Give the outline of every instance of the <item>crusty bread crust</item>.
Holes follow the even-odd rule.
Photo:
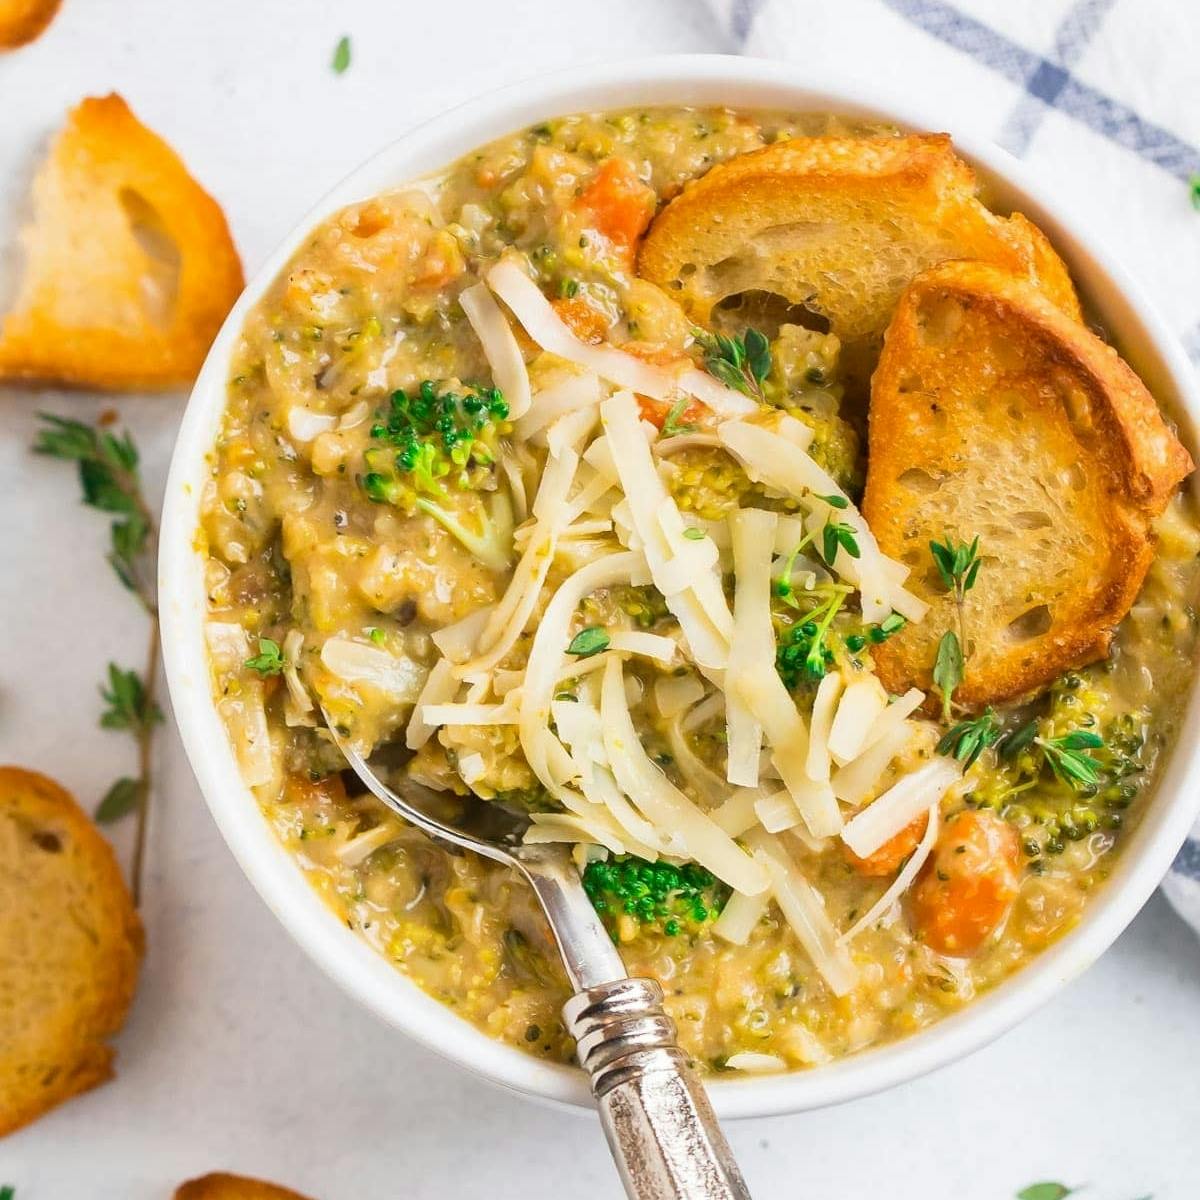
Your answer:
[[[994,215],[977,199],[974,172],[955,155],[948,134],[888,137],[800,137],[736,157],[690,184],[655,217],[639,253],[639,272],[677,297],[694,320],[709,324],[713,307],[725,297],[750,290],[779,295],[824,319],[843,343],[877,342],[906,283],[921,270],[950,258],[990,261],[1026,278],[1038,280],[1055,302],[1076,319],[1080,309],[1066,269],[1040,232],[1022,217],[1005,218]]]
[[[0,48],[13,49],[35,40],[52,21],[61,4],[61,0],[0,0]]]
[[[285,1188],[259,1180],[225,1173],[217,1172],[185,1182],[175,1191],[174,1200],[308,1200],[304,1196]]]
[[[58,1104],[111,1078],[114,1053],[106,1040],[121,1029],[134,995],[143,943],[142,927],[110,846],[67,792],[43,775],[16,767],[0,767],[0,1136],[20,1127]]]
[[[119,95],[85,100],[71,112],[33,186],[33,225],[25,231],[26,264],[16,301],[0,329],[0,376],[115,389],[161,388],[188,382],[195,375],[217,330],[244,284],[241,266],[221,208],[190,176],[181,160],[162,140],[140,123]]]
[[[933,568],[927,544],[950,535],[964,541],[980,535],[983,565],[966,601],[967,636],[972,644],[964,680],[954,699],[968,709],[1029,696],[1068,670],[1102,658],[1140,588],[1153,555],[1150,526],[1193,465],[1140,379],[1112,348],[1052,304],[1039,289],[996,266],[956,261],[928,270],[915,279],[898,304],[872,384],[868,472],[863,511],[883,551],[914,569],[908,586],[933,605],[927,617],[873,651],[878,672],[890,692],[932,687],[931,671],[940,637],[956,625],[953,601]]]

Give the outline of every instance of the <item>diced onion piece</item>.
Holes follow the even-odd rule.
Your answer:
[[[299,629],[291,629],[285,637],[282,650],[284,660],[283,677],[293,706],[302,715],[312,712],[314,705],[299,675],[298,666],[303,649],[304,635]]]
[[[821,1065],[832,1061],[832,1056],[817,1036],[804,1025],[794,1021],[782,1032],[780,1040],[785,1041],[792,1054],[802,1062],[809,1065]]]
[[[726,941],[736,945],[745,945],[753,931],[764,916],[770,899],[770,893],[766,891],[754,896],[749,896],[736,892],[731,895],[720,915],[712,926],[712,932]]]
[[[849,684],[842,695],[829,732],[828,743],[829,753],[839,765],[843,765],[856,757],[866,743],[876,722],[887,706],[887,694],[875,675],[866,675],[856,679]]]
[[[428,706],[442,705],[451,702],[458,692],[460,685],[452,664],[448,659],[440,658],[431,670],[415,703],[406,731],[406,747],[415,751],[425,745],[438,727],[423,720],[423,709]]]
[[[291,438],[298,443],[309,443],[321,434],[333,430],[339,421],[334,415],[315,412],[301,405],[293,405],[288,412],[288,431]]]
[[[676,659],[679,647],[674,639],[660,635],[636,630],[617,630],[610,635],[609,648],[616,652],[631,654],[652,659],[664,665],[671,665]]]
[[[814,837],[826,837],[841,830],[841,815],[829,784],[809,779],[806,771],[809,739],[807,728],[790,695],[773,669],[762,669],[755,675],[739,680],[738,688],[745,702],[761,723],[767,740],[772,748],[772,762]]]
[[[830,671],[822,679],[817,689],[810,721],[810,737],[806,762],[806,772],[809,778],[818,781],[828,781],[830,777],[830,754],[829,737],[843,682],[839,672]]]
[[[342,637],[331,637],[324,643],[320,656],[322,662],[329,671],[343,681],[352,685],[364,684],[376,688],[396,702],[415,701],[423,686],[426,676],[424,668],[407,657],[393,655],[382,649],[369,644]]]
[[[377,850],[395,840],[400,835],[400,825],[389,819],[385,819],[381,823],[366,831],[350,838],[335,849],[334,853],[340,863],[350,867],[356,867]]]
[[[422,722],[435,727],[450,726],[483,726],[516,724],[518,719],[517,709],[512,704],[444,703],[440,704],[427,704],[422,706]]]
[[[922,812],[940,801],[945,792],[961,777],[961,768],[953,760],[939,756],[931,762],[901,779],[847,823],[842,831],[842,839],[859,858],[867,858],[912,822]]]
[[[557,755],[559,763],[567,754],[548,728],[552,699],[557,687],[570,639],[569,631],[579,603],[597,589],[644,580],[644,561],[639,553],[625,552],[606,556],[582,567],[563,582],[547,604],[530,646],[520,704],[519,727],[522,749],[532,771],[550,792],[561,799],[563,786],[552,766]]]
[[[480,283],[464,290],[459,297],[459,301],[481,345],[491,371],[495,385],[501,390],[508,405],[510,419],[516,421],[529,410],[531,400],[529,379],[524,360],[509,323],[486,286]]]
[[[729,416],[745,415],[757,411],[755,402],[693,367],[676,373],[650,364],[609,345],[591,345],[580,340],[561,319],[537,286],[510,258],[497,263],[487,274],[486,282],[515,315],[535,343],[545,350],[594,372],[619,386],[658,400],[671,400],[682,391],[694,395],[720,415]]]
[[[936,802],[929,806],[927,827],[918,845],[892,883],[869,910],[849,929],[842,934],[839,940],[843,943],[847,943],[864,930],[872,926],[894,906],[911,885],[931,853],[937,840],[939,817],[939,807]]]
[[[654,686],[654,695],[655,703],[660,715],[669,719],[684,711],[704,698],[705,686],[697,676],[690,673],[682,675],[660,675],[656,680]]]
[[[834,794],[839,800],[852,805],[859,805],[865,801],[893,759],[902,752],[912,738],[914,730],[910,722],[904,722],[875,743],[852,762],[834,772],[831,782]]]
[[[763,865],[769,876],[772,897],[808,955],[835,995],[842,996],[851,991],[857,983],[857,972],[846,949],[837,941],[837,932],[826,912],[821,894],[808,882],[780,842],[768,835],[755,832],[748,839],[754,850],[756,861]]]
[[[755,807],[762,794],[758,790],[750,788],[742,788],[735,791],[732,795],[709,814],[714,822],[731,837],[740,837],[757,824],[758,819]]]
[[[587,372],[570,376],[540,391],[534,396],[527,412],[515,423],[513,436],[522,441],[528,441],[565,414],[593,407],[598,404],[603,390],[600,380],[594,373]]]
[[[456,765],[459,776],[468,785],[472,784],[486,773],[486,765],[481,753],[470,753],[458,757]]]
[[[655,584],[665,596],[668,607],[678,620],[694,660],[701,666],[719,670],[726,665],[733,622],[722,588],[720,575],[712,563],[696,557],[695,544],[683,536],[684,519],[656,473],[650,451],[641,433],[637,402],[631,393],[621,391],[601,404],[602,417],[631,516]],[[666,565],[674,558],[690,566],[686,588],[680,589],[683,579]]]
[[[925,695],[920,689],[912,688],[887,706],[887,707],[875,722],[860,749],[860,755],[885,736],[888,736],[919,708],[924,701]]]
[[[742,1051],[729,1056],[725,1064],[727,1068],[753,1073],[762,1073],[786,1070],[787,1064],[783,1059],[776,1055],[750,1051]]]
[[[245,628],[240,623],[211,621],[205,624],[205,636],[212,666],[219,672],[231,672],[241,669],[246,659],[251,656],[249,641]]]
[[[279,780],[281,773],[281,761],[269,729],[260,685],[247,688],[236,694],[224,697],[218,703],[218,709],[229,735],[243,780],[251,788],[272,786]]]
[[[686,848],[688,855],[736,891],[754,895],[765,889],[767,880],[762,867],[758,864],[675,786],[648,757],[639,739],[626,703],[620,661],[614,658],[607,663],[602,686],[601,709],[605,749],[615,778],[622,791],[637,805],[655,827],[676,833]]]
[[[778,833],[793,827],[801,822],[801,817],[789,794],[785,789],[757,801],[755,805],[755,813],[763,827],[769,833]]]
[[[442,655],[452,663],[465,663],[475,651],[480,636],[491,618],[495,605],[489,605],[470,614],[466,617],[433,633],[431,639]]]
[[[735,572],[734,626],[725,684],[728,744],[727,777],[731,783],[757,788],[763,733],[762,724],[747,704],[740,691],[741,682],[764,670],[764,664],[774,660],[774,645],[770,609],[772,551],[777,519],[774,513],[756,509],[740,509],[729,520]]]
[[[355,428],[364,422],[370,416],[371,408],[367,401],[360,400],[343,412],[337,422],[337,431],[344,431]]]

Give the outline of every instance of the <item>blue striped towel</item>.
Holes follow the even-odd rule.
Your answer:
[[[895,80],[898,86],[920,90],[921,107],[952,114],[954,128],[987,137],[1029,162],[1112,245],[1180,334],[1194,363],[1200,365],[1200,212],[1193,206],[1190,181],[1200,174],[1200,4],[1195,0],[843,0],[832,6],[825,0],[708,0],[734,48],[744,54],[837,66],[848,82]],[[1180,913],[1200,932],[1200,823],[1178,856],[1163,888]]]

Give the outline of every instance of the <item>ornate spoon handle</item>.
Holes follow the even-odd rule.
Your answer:
[[[577,1041],[579,1062],[589,1073],[605,1133],[625,1189],[631,1200],[750,1200],[749,1192],[700,1083],[677,1044],[675,1026],[661,1007],[662,991],[652,980],[627,978],[584,989],[569,1000],[563,1009],[568,1028]]]

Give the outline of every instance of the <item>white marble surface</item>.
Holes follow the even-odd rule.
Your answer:
[[[357,1008],[304,959],[245,882],[209,819],[174,736],[163,735],[145,917],[150,945],[137,1005],[119,1045],[118,1079],[0,1143],[0,1182],[17,1185],[17,1200],[157,1200],[185,1177],[221,1167],[266,1175],[328,1200],[404,1196],[416,1200],[617,1196],[600,1133],[589,1120],[545,1110],[481,1084],[399,1038]],[[369,0],[337,5],[309,0],[65,0],[63,15],[37,45],[0,60],[0,243],[10,247],[31,164],[69,103],[117,87],[151,126],[163,132],[225,206],[250,271],[311,201],[366,154],[420,118],[498,82],[566,62],[656,51],[723,49],[700,4],[691,0],[524,0],[516,6]],[[1089,1200],[1188,1200],[1200,1178],[1200,945],[1157,897],[1102,962],[1023,1026],[972,1058],[894,1092],[817,1114],[736,1125],[730,1134],[759,1200],[799,1197],[1002,1200],[1039,1177],[1089,1184]],[[101,559],[105,519],[81,506],[68,468],[27,455],[37,408],[91,415],[113,403],[70,394],[8,392],[0,397],[0,756],[54,774],[88,803],[131,762],[126,738],[96,729],[96,685],[109,658],[135,663],[142,652],[143,622]],[[150,486],[161,485],[181,398],[125,398],[115,405],[143,447]],[[346,31],[354,37],[354,65],[339,79],[327,70],[334,42]]]

